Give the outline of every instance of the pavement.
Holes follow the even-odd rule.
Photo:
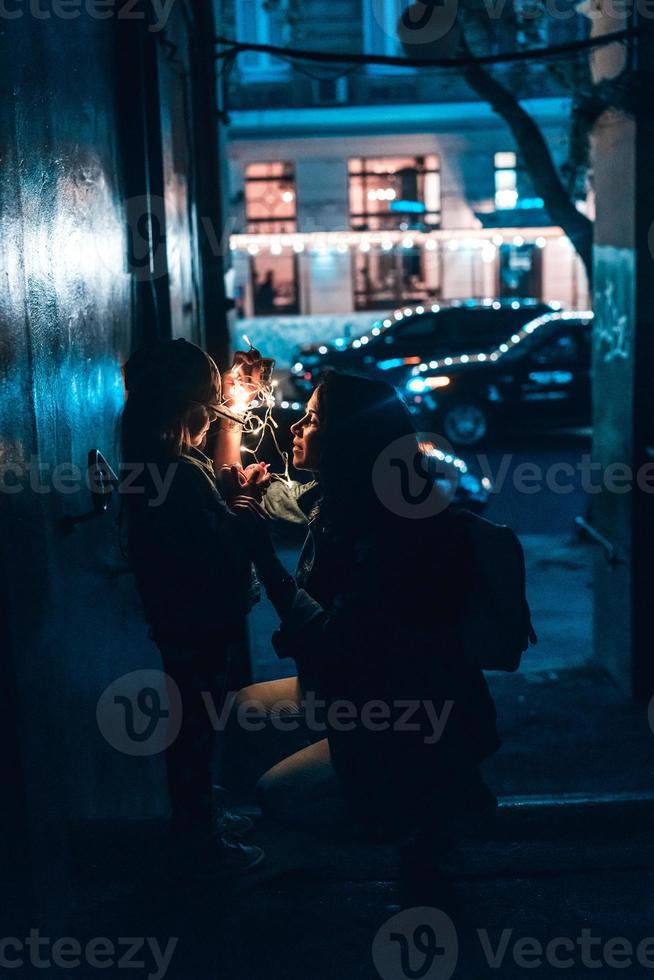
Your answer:
[[[66,921],[63,934],[79,937],[112,936],[155,937],[162,948],[177,940],[166,976],[183,980],[285,978],[414,980],[424,975],[432,980],[477,980],[481,977],[557,977],[563,969],[572,978],[612,974],[618,961],[629,977],[651,976],[652,899],[654,846],[651,833],[653,801],[646,797],[598,802],[504,801],[495,820],[472,837],[448,850],[439,869],[427,853],[411,864],[395,846],[330,840],[260,825],[255,838],[266,848],[267,862],[256,874],[233,882],[165,883],[157,873],[162,829],[150,826],[115,828],[86,842],[95,859],[81,858],[77,909]],[[402,943],[408,951],[408,960],[401,962]],[[96,976],[94,971],[66,976]]]
[[[76,902],[66,920],[67,935],[156,937],[162,948],[172,937],[177,939],[165,976],[182,980],[379,980],[478,980],[482,977],[555,977],[654,976],[654,864],[652,766],[653,735],[645,706],[630,703],[591,658],[590,549],[567,533],[525,536],[531,602],[540,640],[516,675],[489,675],[498,709],[504,748],[487,764],[486,779],[499,796],[499,811],[478,827],[413,856],[396,845],[320,837],[269,825],[259,819],[254,839],[266,849],[267,863],[255,874],[236,881],[170,882],[160,874],[164,828],[157,823],[72,828],[77,857]],[[252,631],[256,678],[281,676],[288,667],[273,658],[267,639],[275,618],[263,605],[255,615]],[[81,969],[59,974],[76,978],[97,977],[98,970]],[[140,976],[160,976],[144,954]],[[286,548],[285,559],[292,566],[295,546]]]

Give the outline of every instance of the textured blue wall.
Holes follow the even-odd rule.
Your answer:
[[[52,468],[66,463],[84,468],[88,449],[96,446],[115,463],[115,421],[123,400],[121,366],[129,352],[133,327],[132,284],[124,269],[126,248],[117,114],[114,92],[117,71],[130,72],[130,64],[119,66],[113,23],[82,16],[75,21],[35,19],[26,12],[22,19],[2,23],[4,51],[0,64],[2,156],[0,172],[0,458],[4,490],[0,493],[2,589],[9,612],[9,647],[14,663],[23,765],[28,802],[35,819],[37,847],[61,834],[65,817],[145,816],[165,810],[161,759],[135,760],[119,755],[103,741],[95,722],[95,704],[103,688],[123,671],[157,665],[157,652],[146,636],[130,575],[125,575],[113,518],[82,525],[69,536],[60,528],[61,517],[90,509],[88,489],[73,493],[51,488]],[[39,483],[24,471],[36,463],[47,470]]]

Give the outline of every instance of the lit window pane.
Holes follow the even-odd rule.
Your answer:
[[[516,190],[517,184],[516,174],[515,170],[501,170],[496,173],[495,178],[495,182],[496,190]]]
[[[252,179],[264,177],[284,177],[293,178],[293,164],[281,161],[270,161],[268,162],[258,162],[247,164],[245,172],[246,174],[246,179]]]
[[[495,198],[496,207],[500,209],[510,209],[515,207],[519,196],[515,190],[501,190],[496,193]]]
[[[516,154],[513,152],[499,152],[495,154],[495,168],[500,169],[506,168],[508,169],[515,168],[517,163],[516,158]]]
[[[428,212],[440,212],[441,200],[441,182],[439,173],[427,173],[425,176],[425,205]]]
[[[291,233],[296,231],[296,196],[293,164],[282,161],[250,163],[245,168],[245,199],[247,230],[254,233]]]
[[[351,214],[361,214],[365,211],[364,196],[364,186],[360,180],[355,181],[351,180],[350,183],[350,210]]]
[[[297,261],[295,256],[259,256],[251,259],[253,310],[255,316],[269,316],[283,314],[299,313],[297,289]]]
[[[436,154],[424,156],[407,156],[372,158],[355,158],[348,161],[350,213],[352,228],[369,230],[402,229],[439,226],[440,220],[440,160]]]

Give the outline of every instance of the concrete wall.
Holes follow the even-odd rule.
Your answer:
[[[103,741],[95,723],[95,703],[104,686],[121,672],[156,662],[156,652],[147,639],[130,578],[124,575],[113,519],[90,522],[69,535],[61,529],[62,517],[90,510],[89,490],[60,493],[52,485],[53,469],[65,463],[85,469],[87,450],[96,446],[116,465],[115,425],[123,400],[121,367],[130,351],[134,326],[131,278],[125,274],[124,190],[115,87],[117,69],[115,39],[104,23],[90,20],[40,22],[28,16],[12,29],[13,57],[2,62],[3,91],[15,90],[13,103],[2,99],[6,155],[1,174],[0,242],[3,274],[0,299],[3,328],[0,427],[6,491],[2,494],[2,581],[10,611],[10,642],[14,657],[28,796],[45,821],[59,806],[71,816],[145,815],[163,807],[159,765],[151,760],[129,765]]]
[[[96,447],[117,467],[116,423],[124,398],[121,369],[133,346],[155,331],[201,340],[202,278],[193,262],[197,250],[189,212],[193,149],[179,120],[179,86],[168,69],[165,46],[140,23],[95,19],[83,14],[74,20],[34,18],[26,10],[21,18],[3,22],[4,55],[0,63],[0,130],[3,135],[3,163],[0,173],[0,543],[0,610],[3,725],[7,706],[16,717],[18,739],[2,773],[4,796],[2,830],[12,803],[29,814],[28,836],[37,876],[41,873],[56,905],[59,876],[52,862],[65,862],[67,820],[83,818],[142,818],[165,814],[167,807],[162,757],[138,758],[119,753],[103,739],[96,722],[96,704],[105,687],[124,672],[160,666],[159,654],[149,639],[132,579],[119,546],[115,512],[66,532],[61,520],[90,510],[92,497],[82,481],[89,449]],[[138,230],[129,218],[142,218],[150,206],[139,197],[157,182],[171,232],[157,259],[156,279],[133,262]],[[168,26],[180,47],[176,58],[184,60],[184,21],[179,3]],[[17,840],[2,833],[2,843],[15,850]]]

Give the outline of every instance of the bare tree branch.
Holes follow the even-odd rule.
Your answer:
[[[592,277],[592,257],[593,223],[577,210],[558,172],[546,141],[538,125],[520,103],[518,97],[507,89],[480,65],[471,64],[464,72],[466,80],[480,98],[487,102],[505,121],[511,130],[522,159],[529,173],[535,192],[541,197],[552,220],[564,230],[572,242],[584,264],[590,281]],[[467,52],[467,46],[464,40],[462,46]]]

